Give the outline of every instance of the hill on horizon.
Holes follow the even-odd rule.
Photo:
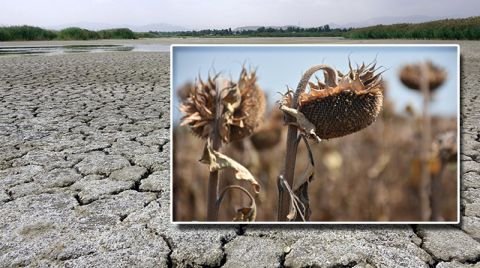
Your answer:
[[[117,24],[101,23],[89,22],[77,22],[79,23],[66,24],[50,26],[44,28],[55,30],[61,30],[66,28],[75,27],[81,28],[94,31],[102,30],[106,29],[127,28],[135,32],[147,32],[152,31],[165,32],[169,32],[186,31],[191,30],[182,26],[165,23],[154,23],[142,25]]]

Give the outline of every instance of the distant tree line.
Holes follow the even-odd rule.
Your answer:
[[[139,37],[140,35],[126,28],[108,29],[107,30],[93,31],[76,27],[72,27],[56,31],[44,29],[39,27],[27,26],[11,26],[7,27],[0,27],[0,41],[6,41],[23,40],[27,41],[36,40],[84,40],[107,39],[134,39]]]
[[[11,26],[9,27],[0,27],[0,41],[26,40],[50,40],[55,39],[56,33],[52,31],[43,29],[39,27],[27,26]]]
[[[250,29],[232,30],[231,28],[225,29],[210,29],[191,31],[161,32],[149,32],[152,34],[162,37],[311,37],[334,36],[340,36],[350,29],[331,29],[329,25],[323,25],[325,26],[306,28],[291,26],[283,28],[264,27],[260,27],[254,30]]]
[[[480,17],[469,17],[471,18],[457,19],[447,19],[415,24],[406,24],[380,25],[362,28],[353,29],[345,33],[343,37],[354,39],[435,39],[458,40],[480,40]]]
[[[406,24],[382,25],[360,28],[332,28],[328,25],[317,27],[305,28],[292,26],[280,28],[266,27],[260,27],[256,29],[248,29],[232,30],[231,28],[223,29],[211,29],[188,31],[158,32],[154,31],[138,33],[126,28],[111,29],[95,31],[74,27],[68,28],[58,31],[49,30],[37,27],[29,26],[18,26],[0,27],[0,41],[25,40],[81,40],[104,39],[124,39],[170,37],[290,37],[343,37],[353,39],[421,39],[480,40],[480,17],[471,17],[462,19],[448,19],[415,24]]]

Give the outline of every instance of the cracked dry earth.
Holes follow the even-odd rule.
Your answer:
[[[176,226],[169,224],[169,55],[165,53],[144,53],[130,52],[41,56],[0,57],[0,64],[0,193],[0,267],[220,267],[434,267],[475,267],[480,259],[480,152],[479,100],[476,100],[480,77],[480,46],[466,42],[462,47],[463,58],[462,89],[462,137],[463,141],[461,203],[462,224],[450,226],[276,226]]]

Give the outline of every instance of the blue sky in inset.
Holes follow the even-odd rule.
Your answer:
[[[276,92],[285,92],[287,84],[290,88],[295,89],[300,78],[304,71],[314,65],[322,63],[327,64],[345,73],[349,71],[348,64],[349,58],[354,66],[363,62],[367,64],[375,60],[378,66],[382,66],[382,70],[386,70],[382,76],[389,88],[388,97],[393,101],[397,111],[402,111],[407,104],[412,104],[417,111],[421,111],[422,96],[417,92],[408,89],[399,81],[398,74],[402,66],[409,63],[415,63],[426,60],[430,60],[447,71],[447,81],[434,93],[430,108],[432,114],[453,116],[457,114],[458,97],[457,46],[189,46],[187,47],[174,47],[172,54],[173,58],[172,81],[174,90],[188,81],[193,81],[200,75],[203,79],[207,78],[209,73],[221,72],[225,76],[237,80],[243,64],[257,69],[258,83],[266,92],[270,103],[277,101],[281,96]],[[173,101],[172,105],[174,122],[180,118],[179,105],[176,94],[173,94]],[[322,77],[320,71],[317,76]]]

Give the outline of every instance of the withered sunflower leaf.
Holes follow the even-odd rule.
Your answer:
[[[253,176],[248,170],[248,169],[243,166],[239,163],[225,155],[221,153],[216,151],[212,149],[210,143],[211,142],[207,141],[203,154],[199,162],[209,165],[210,172],[217,171],[228,168],[235,170],[235,178],[239,180],[243,180],[248,181],[252,184],[253,188],[256,193],[259,193],[260,189],[260,185]]]
[[[293,190],[293,191],[297,191],[304,183],[306,183],[310,182],[313,177],[315,172],[314,166],[309,160],[306,168],[300,177],[296,178],[294,183]]]
[[[315,139],[319,142],[320,138],[316,135],[315,130],[315,125],[308,120],[303,113],[295,109],[288,107],[284,105],[280,105],[280,110],[290,115],[295,118],[296,122],[295,122],[298,128],[307,135]]]

